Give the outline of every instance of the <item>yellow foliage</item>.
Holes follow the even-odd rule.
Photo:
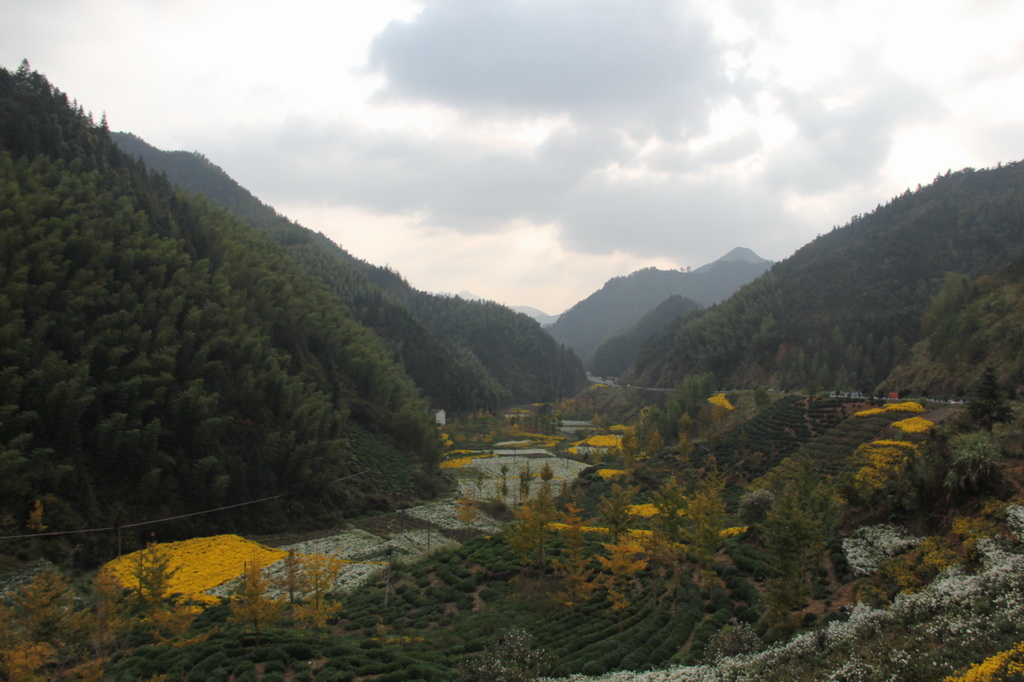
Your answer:
[[[440,465],[441,468],[462,468],[471,465],[473,461],[473,457],[461,457],[444,461]]]
[[[867,463],[855,474],[855,479],[858,484],[870,488],[879,488],[900,472],[919,452],[917,444],[891,440],[880,440],[860,446],[857,451],[856,456]]]
[[[270,548],[234,535],[220,535],[155,545],[167,558],[172,573],[168,587],[169,594],[180,594],[184,599],[213,605],[219,603],[218,598],[205,594],[206,591],[242,574],[246,562],[255,556],[266,566],[288,555],[286,551]],[[135,572],[139,551],[113,560],[106,565],[118,582],[127,589],[136,590],[139,586]]]
[[[921,417],[912,417],[907,419],[901,420],[893,423],[892,426],[905,432],[914,434],[927,432],[934,428],[935,424],[931,421]]]
[[[0,652],[0,660],[10,680],[46,680],[45,676],[36,676],[36,671],[42,667],[56,651],[50,644],[43,642],[17,642],[10,649]]]
[[[647,518],[657,515],[659,512],[657,508],[654,504],[646,503],[648,504],[629,505],[627,508],[627,513],[634,516],[639,516]]]
[[[621,437],[613,434],[609,434],[605,435],[594,435],[582,442],[593,447],[606,448],[618,448],[621,442]]]
[[[944,682],[987,682],[996,680],[1019,679],[1024,675],[1024,640],[1009,649],[999,653],[968,669],[963,675],[946,677]]]
[[[610,530],[607,528],[583,525],[578,528],[585,533],[592,533],[609,534]],[[565,523],[557,522],[553,522],[548,524],[547,525],[548,529],[560,532],[567,532],[571,527]]]
[[[714,406],[729,410],[734,409],[733,405],[729,402],[724,393],[717,393],[706,400]]]
[[[625,471],[620,469],[600,469],[597,473],[602,479],[607,480],[621,477],[625,475]]]
[[[994,523],[981,517],[959,517],[953,520],[952,530],[961,540],[963,552],[970,561],[977,557],[977,541],[998,535],[998,529]]]
[[[908,402],[893,403],[885,406],[884,410],[887,412],[900,412],[923,413],[925,412],[925,408],[917,402],[907,401]]]
[[[719,534],[722,539],[733,537],[740,535],[748,531],[748,526],[743,526],[741,527],[732,527],[721,530]]]
[[[855,413],[854,417],[864,417],[882,413],[886,411],[881,408],[870,408],[870,409],[859,411]]]

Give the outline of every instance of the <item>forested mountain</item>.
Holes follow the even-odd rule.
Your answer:
[[[908,359],[899,365],[883,383],[883,390],[934,396],[963,397],[979,382],[983,369],[991,367],[1001,385],[1011,387],[1018,393],[1024,386],[1024,258],[1020,258],[1009,267],[993,276],[984,275],[973,281],[960,274],[948,273],[943,287],[923,317],[923,331],[927,336],[912,348]]]
[[[678,318],[686,316],[701,309],[700,305],[689,298],[673,295],[664,301],[634,324],[603,342],[593,353],[589,364],[591,372],[598,376],[607,377],[616,377],[623,373],[636,357],[645,342]]]
[[[905,194],[816,239],[704,315],[678,323],[646,347],[624,378],[639,384],[673,386],[688,375],[712,372],[720,386],[822,387],[828,389],[873,391],[906,354],[910,346],[923,337],[922,318],[950,271],[971,279],[998,272],[1019,257],[1024,243],[1024,162],[985,170],[967,169],[936,178],[933,184]]]
[[[292,222],[258,200],[200,153],[160,151],[131,134],[113,133],[116,143],[131,155],[141,157],[149,168],[165,172],[172,183],[210,198],[284,246],[287,253],[347,303],[358,320],[378,334],[435,407],[459,410],[497,407],[512,402],[552,401],[566,396],[581,387],[586,378],[580,362],[572,353],[562,348],[532,319],[502,306],[416,291],[398,273],[356,258],[320,234]]]
[[[15,73],[0,69],[0,512],[10,533],[25,527],[30,510],[41,504],[42,522],[53,530],[128,526],[153,519],[236,505],[211,517],[194,516],[158,530],[162,534],[207,528],[265,529],[300,520],[321,524],[336,516],[390,506],[397,498],[429,492],[440,449],[429,407],[378,337],[354,320],[338,295],[288,257],[282,248],[220,208],[180,191],[117,148],[104,126],[98,126],[43,77],[23,66]]]
[[[589,364],[589,356],[602,342],[633,324],[672,295],[683,296],[705,306],[724,300],[740,287],[768,269],[770,262],[762,259],[748,249],[736,248],[718,260],[689,272],[660,270],[656,268],[647,268],[625,276],[611,279],[601,288],[563,313],[548,329],[555,338],[571,348]]]

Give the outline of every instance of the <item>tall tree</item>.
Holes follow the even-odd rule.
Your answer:
[[[618,541],[621,535],[628,531],[630,520],[629,507],[632,503],[634,492],[633,488],[613,484],[611,494],[599,502],[598,507],[603,522],[608,528],[614,542]]]
[[[1000,388],[995,369],[991,366],[986,366],[976,386],[968,406],[968,410],[971,417],[988,431],[992,431],[994,424],[1007,422],[1012,419],[1012,409],[1005,396],[1005,392]]]
[[[231,620],[251,627],[256,635],[258,644],[262,629],[279,617],[285,605],[281,600],[270,598],[269,591],[272,582],[263,572],[263,567],[258,557],[254,554],[245,564],[240,588],[230,603]]]
[[[570,501],[562,513],[562,522],[565,527],[561,532],[565,541],[564,558],[553,558],[551,564],[557,574],[561,579],[563,588],[553,596],[555,600],[573,610],[589,598],[595,586],[592,580],[593,571],[590,565],[590,560],[585,551],[583,539],[584,525],[580,507]]]

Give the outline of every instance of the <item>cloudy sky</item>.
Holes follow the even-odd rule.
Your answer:
[[[819,0],[373,0],[144,0],[0,0],[0,65],[14,70],[23,58],[98,118],[105,111],[111,128],[133,132],[159,148],[200,151],[265,202],[308,227],[326,234],[358,257],[395,268],[420,290],[470,292],[505,303],[559,313],[609,280],[643,267],[697,267],[743,245],[772,260],[783,260],[809,239],[946,170],[1024,159],[1024,4],[1017,0]]]

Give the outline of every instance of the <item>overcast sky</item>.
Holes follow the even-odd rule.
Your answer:
[[[772,260],[783,260],[812,238],[947,170],[1024,159],[1024,3],[1019,0],[790,0],[372,0],[173,0],[0,0],[0,65],[13,71],[23,58],[98,118],[105,112],[111,129],[129,131],[162,149],[200,151],[262,200],[309,228],[323,232],[356,256],[395,268],[420,290],[473,293],[505,303],[559,313],[615,277],[643,267],[697,267],[743,245]]]

